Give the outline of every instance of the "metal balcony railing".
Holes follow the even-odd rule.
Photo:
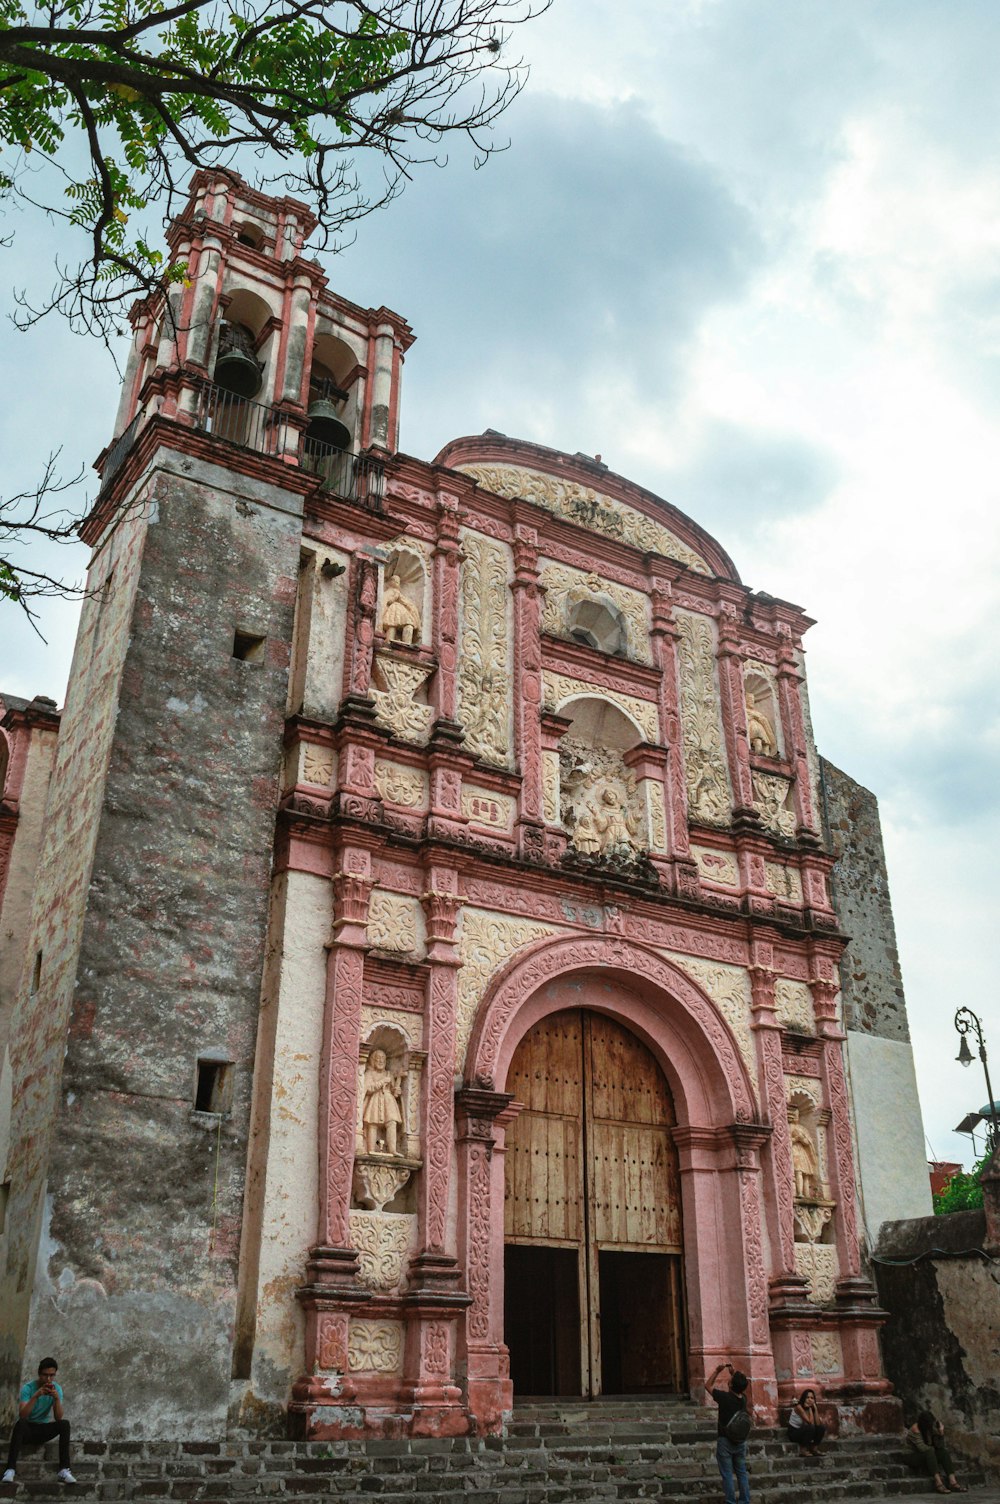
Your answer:
[[[288,445],[289,425],[287,419],[273,408],[237,395],[213,383],[205,382],[200,389],[195,414],[195,426],[208,434],[247,449],[270,455],[284,454]]]
[[[383,461],[369,454],[347,451],[305,436],[303,440],[301,462],[303,467],[321,478],[323,488],[342,498],[357,501],[374,510],[381,510],[385,492],[385,473]]]

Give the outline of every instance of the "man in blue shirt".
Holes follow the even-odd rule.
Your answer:
[[[63,1390],[55,1380],[58,1364],[54,1358],[46,1357],[39,1365],[38,1378],[23,1384],[19,1396],[19,1415],[12,1432],[6,1468],[1,1481],[5,1484],[14,1484],[17,1458],[22,1443],[42,1444],[57,1437],[59,1441],[59,1481],[72,1486],[76,1481],[70,1470],[70,1424],[63,1416]]]

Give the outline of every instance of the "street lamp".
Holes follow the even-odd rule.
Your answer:
[[[988,1139],[988,1150],[993,1151],[1000,1142],[1000,1129],[997,1118],[997,1105],[994,1100],[987,1062],[987,1056],[981,1022],[979,1018],[967,1007],[961,1007],[956,1012],[954,1022],[961,1039],[957,1060],[964,1066],[971,1065],[973,1058],[968,1039],[969,1032],[974,1029],[978,1043],[978,1053],[983,1065],[987,1090],[987,1111],[989,1116]]]

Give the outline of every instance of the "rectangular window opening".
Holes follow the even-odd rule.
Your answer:
[[[195,1111],[220,1115],[230,1111],[232,1102],[232,1062],[200,1058],[197,1063],[197,1079],[195,1099]]]
[[[0,1236],[4,1233],[6,1229],[7,1212],[10,1196],[11,1185],[10,1180],[0,1184]]]
[[[42,951],[37,951],[35,958],[32,974],[31,987],[30,991],[32,996],[36,995],[40,989],[42,962]]]
[[[237,629],[234,634],[232,654],[233,658],[242,661],[255,663],[263,661],[266,641],[265,637]]]

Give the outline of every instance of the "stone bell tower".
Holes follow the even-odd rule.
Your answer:
[[[302,203],[258,195],[236,176],[201,172],[169,234],[170,260],[186,266],[186,279],[132,309],[134,333],[114,438],[99,460],[101,491],[82,532],[93,552],[62,730],[11,1042],[14,1098],[4,1259],[0,1263],[0,1387],[11,1392],[25,1352],[56,1351],[73,1380],[74,1424],[90,1435],[141,1425],[145,1435],[223,1434],[234,1372],[238,1267],[270,876],[300,572],[303,504],[332,517],[343,502],[379,516],[386,456],[396,448],[401,364],[413,335],[397,314],[356,307],[330,292],[321,266],[302,252],[315,220]]]

